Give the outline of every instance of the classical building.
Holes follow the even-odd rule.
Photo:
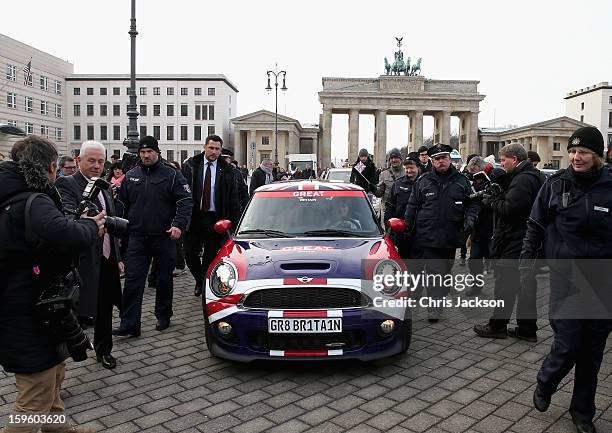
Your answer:
[[[497,158],[499,149],[505,145],[514,142],[519,142],[528,150],[535,150],[541,157],[540,169],[544,164],[550,163],[555,169],[567,167],[569,163],[567,148],[568,139],[576,129],[589,125],[565,116],[564,116],[512,129],[502,128],[480,128],[480,144],[477,153],[485,156],[493,154]]]
[[[601,83],[571,92],[564,98],[566,102],[566,115],[577,120],[587,123],[596,127],[600,130],[608,146],[612,148],[612,86],[607,82],[599,82]]]
[[[231,143],[230,119],[236,112],[237,88],[223,75],[199,74],[137,74],[136,79],[137,104],[139,109],[138,123],[140,136],[151,135],[159,140],[162,156],[168,160],[176,160],[182,163],[187,158],[201,152],[207,135],[218,134],[227,143]],[[126,149],[122,144],[127,135],[128,120],[127,111],[129,100],[129,74],[73,74],[66,77],[68,142],[71,152],[75,154],[83,141],[92,139],[102,142],[110,152],[121,156]]]
[[[241,164],[246,163],[249,168],[257,168],[263,159],[275,159],[275,113],[265,110],[260,110],[255,112],[232,118],[234,139],[233,146],[236,160]],[[281,164],[286,167],[285,154],[312,153],[317,154],[319,147],[318,143],[319,125],[313,124],[301,124],[298,120],[282,115],[278,115],[278,159]]]
[[[1,34],[0,35],[0,62],[5,70],[5,74],[0,81],[0,123],[5,123],[16,126],[29,134],[35,134],[48,137],[56,143],[60,152],[64,154],[67,150],[66,123],[66,77],[73,73],[73,64]],[[0,153],[7,154],[8,149],[0,147]],[[23,70],[29,65],[30,74]]]

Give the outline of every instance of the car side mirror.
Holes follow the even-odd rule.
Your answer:
[[[397,218],[390,218],[386,223],[387,227],[389,227],[391,231],[396,232],[404,232],[406,229],[406,223],[403,219]]]
[[[230,220],[224,219],[225,220],[220,220],[215,223],[213,227],[216,233],[222,235],[229,231],[229,230],[232,226],[232,224]]]

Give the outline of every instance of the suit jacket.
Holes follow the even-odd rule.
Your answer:
[[[98,237],[93,245],[85,252],[80,255],[78,268],[83,282],[77,314],[83,316],[97,316],[97,305],[100,277],[100,272],[103,249],[103,237]],[[76,209],[82,200],[82,193],[88,182],[81,172],[77,171],[74,175],[57,178],[55,185],[61,196],[64,211]],[[110,216],[116,216],[114,201],[108,191],[101,191],[105,199],[106,214]],[[114,299],[120,294],[120,285],[117,271],[117,283],[103,289],[109,292],[118,307],[121,300]],[[118,239],[111,235],[111,255],[117,262],[121,261]],[[94,201],[101,211],[102,207],[97,197]],[[117,284],[119,285],[119,293],[117,294],[115,289]]]

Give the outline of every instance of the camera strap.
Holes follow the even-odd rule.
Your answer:
[[[37,243],[33,233],[31,226],[31,208],[32,202],[36,197],[40,196],[44,196],[46,194],[29,191],[25,191],[17,194],[0,204],[0,211],[10,209],[11,205],[21,201],[26,200],[25,207],[25,238],[26,242],[31,243]]]

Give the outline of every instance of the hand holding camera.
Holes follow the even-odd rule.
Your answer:
[[[81,218],[91,219],[92,220],[97,224],[98,230],[98,237],[102,237],[104,235],[105,231],[106,212],[104,211],[99,212],[99,213],[94,216],[87,216],[87,211],[82,214],[81,213]]]

